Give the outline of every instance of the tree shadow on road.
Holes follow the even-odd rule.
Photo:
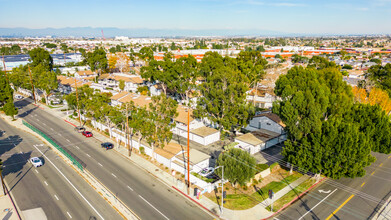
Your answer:
[[[12,185],[9,191],[13,191],[12,190],[24,177],[31,169],[32,168],[32,164],[31,163],[27,170],[23,174],[23,168],[28,162],[31,156],[32,152],[31,150],[30,152],[22,153],[15,153],[10,157],[9,157],[4,161],[3,166],[4,166],[3,171],[3,176],[6,177],[11,174],[17,174],[13,178],[12,180],[8,180],[7,183],[10,185]]]
[[[23,118],[30,114],[31,113],[37,108],[39,107],[35,107],[35,108],[28,110],[18,115],[18,117]]]
[[[1,139],[0,142],[0,156],[1,156],[5,153],[9,151],[21,143],[23,139],[18,135],[14,135],[6,138]]]

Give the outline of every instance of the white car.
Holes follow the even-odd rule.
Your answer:
[[[35,167],[39,167],[43,165],[42,161],[38,157],[34,157],[30,159],[30,161],[33,165]]]
[[[19,100],[24,98],[24,97],[18,94],[16,96],[15,94],[15,99]]]
[[[209,168],[205,168],[199,173],[200,175],[205,177],[208,176],[213,173],[215,169],[212,167],[207,167]]]

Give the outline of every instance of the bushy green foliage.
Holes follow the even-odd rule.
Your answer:
[[[269,168],[269,165],[267,164],[258,164],[256,165],[257,173],[258,173],[263,171]]]
[[[391,98],[391,64],[386,64],[385,66],[377,65],[370,67],[367,72],[365,77],[369,80],[374,83],[376,87],[380,88],[388,92],[388,93]]]
[[[326,62],[321,58],[320,69],[295,67],[290,70],[287,75],[283,75],[276,81],[275,94],[281,97],[281,101],[276,102],[273,108],[273,112],[278,114],[286,125],[286,130],[288,133],[288,139],[285,143],[282,154],[287,162],[295,165],[315,173],[321,172],[327,176],[334,178],[363,176],[365,172],[364,168],[375,160],[370,154],[373,138],[363,132],[363,126],[353,120],[350,120],[348,116],[352,114],[356,118],[358,113],[354,112],[353,101],[353,96],[350,87],[342,80],[342,76],[338,69],[332,64]],[[372,125],[377,126],[377,122],[371,121]]]
[[[234,148],[230,150],[221,153],[217,161],[217,166],[224,166],[224,179],[228,179],[232,184],[237,184],[244,185],[253,178],[256,172],[256,159],[247,152],[237,148]],[[215,172],[220,178],[222,174],[222,169],[216,169]]]

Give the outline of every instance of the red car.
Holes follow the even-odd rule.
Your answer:
[[[83,131],[82,134],[86,137],[92,137],[92,133],[88,131]]]

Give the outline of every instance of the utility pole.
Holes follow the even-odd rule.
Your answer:
[[[4,195],[7,195],[7,192],[6,191],[4,182],[2,173],[3,169],[2,163],[3,164],[2,160],[0,158],[0,174],[2,187],[3,189]]]
[[[29,74],[31,82],[32,90],[33,95],[35,104],[37,103],[36,100],[34,87],[33,83],[32,76],[29,64],[28,66]]]
[[[219,168],[222,168],[222,172],[221,183],[222,184],[221,187],[221,198],[220,213],[220,217],[222,216],[223,212],[224,196],[224,187],[223,189],[224,183],[224,166],[219,166],[215,168],[215,170]]]
[[[189,152],[190,150],[189,139],[190,135],[188,134],[190,134],[189,130],[190,126],[190,106],[188,106],[188,115],[187,132],[187,168],[188,184],[188,188],[187,192],[189,196],[190,194],[190,156]]]
[[[4,57],[4,53],[3,56],[3,63],[5,75],[7,83],[9,83],[8,80],[6,68]]]
[[[126,103],[126,131],[125,133],[127,134],[125,134],[128,140],[127,146],[129,157],[131,156],[130,145],[130,141],[132,141],[129,137],[129,131],[128,116],[128,104],[130,103]]]
[[[79,117],[80,127],[82,125],[81,118],[80,110],[79,105],[78,91],[76,77],[75,79],[75,84],[76,92],[77,106]]]

